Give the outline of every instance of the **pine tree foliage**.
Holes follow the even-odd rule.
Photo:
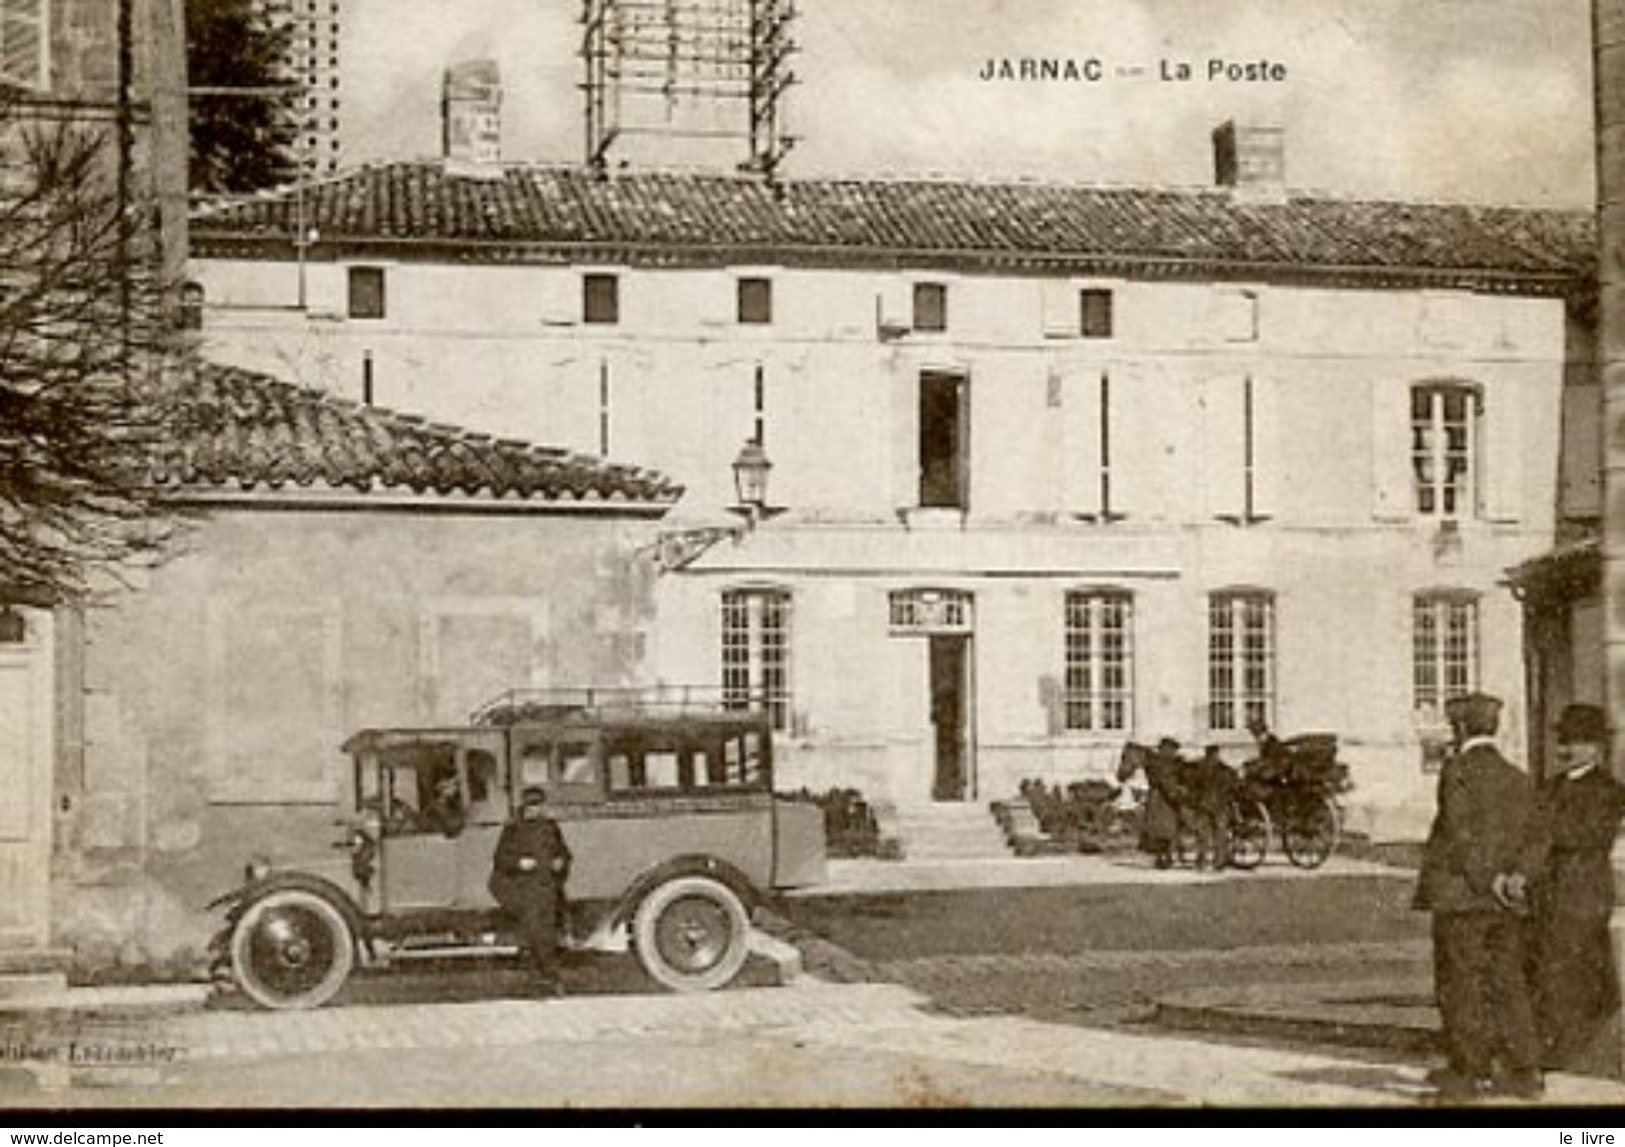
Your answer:
[[[253,0],[185,0],[190,125],[189,187],[196,194],[243,194],[290,181],[297,170],[292,150],[298,120],[300,93],[264,94],[264,90],[292,83],[283,62],[292,32],[286,24],[275,24]]]
[[[35,118],[18,102],[0,102],[0,339],[0,599],[39,605],[83,602],[127,579],[130,570],[160,559],[180,523],[153,482],[153,464],[169,415],[169,382],[182,363],[157,277],[147,203],[121,204],[108,128]]]

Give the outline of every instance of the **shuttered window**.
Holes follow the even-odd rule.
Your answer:
[[[1429,384],[1411,388],[1411,457],[1416,510],[1419,515],[1454,519],[1473,514],[1478,464],[1478,426],[1482,404],[1473,387],[1454,384]]]
[[[48,86],[46,0],[0,0],[0,85],[13,85],[33,90],[42,90]]]

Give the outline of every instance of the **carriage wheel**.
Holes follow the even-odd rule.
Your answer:
[[[1267,809],[1257,801],[1244,800],[1238,802],[1233,810],[1230,828],[1231,835],[1230,862],[1233,867],[1246,870],[1254,869],[1262,863],[1267,852],[1271,833],[1271,824]]]
[[[1308,870],[1321,866],[1335,849],[1339,836],[1339,820],[1335,806],[1329,798],[1321,797],[1303,801],[1283,828],[1283,846],[1289,860],[1294,865]]]

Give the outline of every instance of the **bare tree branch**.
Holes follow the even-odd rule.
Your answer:
[[[181,520],[152,481],[152,464],[172,412],[173,381],[187,365],[164,298],[148,202],[119,202],[112,137],[107,129],[54,117],[32,117],[27,104],[0,95],[0,478],[0,599],[47,603],[85,601],[111,580],[159,560]]]

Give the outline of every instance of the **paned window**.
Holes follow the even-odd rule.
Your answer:
[[[940,283],[916,283],[913,287],[913,329],[917,331],[939,332],[947,330],[947,286]]]
[[[1112,338],[1113,333],[1113,291],[1106,289],[1086,289],[1080,292],[1081,324],[1081,334],[1083,338],[1100,339]]]
[[[384,268],[379,267],[355,266],[348,269],[348,317],[356,319],[383,319],[386,314],[386,281]]]
[[[770,716],[775,730],[789,729],[791,706],[790,677],[790,646],[791,598],[788,591],[776,589],[726,590],[722,596],[722,684],[724,707],[739,709],[764,708]]]
[[[1413,686],[1415,707],[1434,717],[1442,717],[1443,705],[1452,698],[1470,693],[1478,687],[1478,610],[1476,597],[1466,593],[1435,592],[1416,596],[1413,603]]]
[[[1133,675],[1132,598],[1123,592],[1068,592],[1065,601],[1064,658],[1064,727],[1070,731],[1123,731],[1132,728]]]
[[[1457,519],[1471,512],[1477,464],[1476,451],[1481,403],[1473,387],[1457,384],[1430,384],[1411,388],[1411,454],[1416,510],[1421,515]]]
[[[1274,601],[1270,594],[1256,591],[1236,591],[1211,595],[1209,613],[1209,708],[1208,725],[1212,731],[1241,730],[1256,719],[1274,725],[1275,691],[1275,630]]]
[[[768,324],[772,322],[772,281],[766,278],[754,277],[744,277],[737,280],[737,321],[741,324]]]
[[[591,324],[616,324],[619,320],[618,276],[606,273],[588,273],[583,276],[583,322]]]

